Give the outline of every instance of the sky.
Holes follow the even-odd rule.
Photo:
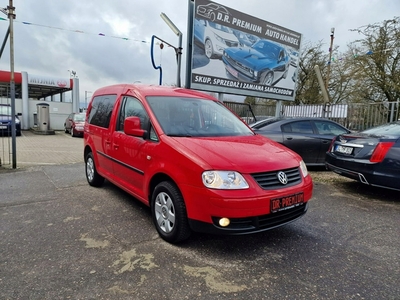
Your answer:
[[[183,34],[183,50],[181,72],[182,86],[185,82],[188,0],[116,0],[110,1],[88,0],[13,0],[16,16],[14,23],[14,68],[16,72],[25,71],[34,75],[66,78],[70,78],[72,71],[76,72],[80,87],[80,102],[85,101],[85,94],[89,96],[97,89],[103,86],[118,83],[130,83],[139,82],[149,84],[159,84],[159,71],[153,68],[150,52],[151,40],[153,35],[177,47],[179,39],[159,15],[164,12]],[[302,42],[316,43],[321,41],[329,52],[331,28],[335,28],[334,46],[339,46],[339,51],[345,51],[348,43],[362,37],[349,30],[370,24],[379,23],[400,15],[400,0],[282,0],[278,1],[242,0],[220,0],[215,2],[252,16],[287,28],[302,34]],[[175,53],[172,47],[165,47],[161,50],[158,44],[154,46],[154,59],[156,66],[161,65],[163,70],[163,84],[174,85],[177,80],[177,63]],[[0,61],[0,70],[10,70],[10,45],[8,41]],[[8,20],[1,20],[0,25],[0,35],[4,39],[8,26]],[[10,4],[8,0],[3,0],[2,8]]]

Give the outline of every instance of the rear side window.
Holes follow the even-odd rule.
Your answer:
[[[90,124],[102,127],[107,128],[109,127],[111,115],[116,101],[117,95],[104,95],[102,96],[98,96],[93,99],[88,119],[88,121]]]
[[[282,125],[282,131],[288,133],[301,133],[312,134],[313,132],[312,126],[310,122],[308,121],[300,121],[296,122],[292,122],[284,125]]]

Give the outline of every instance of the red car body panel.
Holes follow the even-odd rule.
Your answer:
[[[166,135],[146,100],[146,96],[164,96],[208,99],[217,102],[215,98],[200,92],[178,88],[171,88],[155,86],[114,85],[97,90],[92,96],[92,100],[89,104],[87,114],[90,113],[93,98],[103,95],[117,95],[117,97],[108,128],[103,128],[85,123],[84,146],[92,151],[96,167],[99,174],[147,205],[150,205],[153,180],[159,176],[167,177],[176,183],[184,199],[189,219],[211,224],[213,216],[233,218],[240,218],[271,214],[270,200],[303,192],[305,204],[312,196],[313,183],[310,175],[303,177],[300,183],[293,186],[270,190],[263,189],[254,179],[251,174],[273,170],[281,170],[299,167],[301,160],[300,156],[283,146],[267,138],[260,135],[217,137],[175,137]],[[115,129],[120,104],[123,96],[131,96],[141,101],[148,114],[159,141],[155,142],[138,137],[131,136]],[[202,181],[202,173],[208,170],[233,170],[241,173],[249,185],[249,189],[233,190],[211,189],[205,187]]]

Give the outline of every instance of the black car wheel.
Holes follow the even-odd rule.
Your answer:
[[[101,186],[104,182],[104,178],[100,175],[97,172],[92,152],[89,152],[85,157],[85,171],[87,180],[89,184],[89,185],[97,187]]]
[[[261,84],[265,85],[270,86],[273,84],[274,76],[272,72],[266,72],[268,73],[264,73],[261,77],[261,81],[260,79]]]
[[[183,198],[179,190],[175,184],[169,181],[165,181],[158,184],[154,190],[151,203],[152,218],[159,235],[166,241],[172,243],[177,243],[186,239],[190,236],[191,232],[189,227],[186,210]]]
[[[66,127],[66,124],[64,124],[64,132],[67,133],[68,133],[68,131]]]

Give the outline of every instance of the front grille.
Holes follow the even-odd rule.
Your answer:
[[[241,63],[234,60],[230,57],[226,57],[226,58],[231,65],[232,66],[237,70],[249,77],[253,77],[252,73],[250,72],[250,68],[249,68]]]
[[[243,218],[234,218],[230,219],[230,223],[228,227],[222,227],[218,224],[219,218],[213,217],[213,221],[214,225],[220,228],[231,230],[236,230],[246,232],[256,231],[260,231],[274,228],[285,224],[295,220],[305,214],[307,210],[307,203],[282,211],[265,215],[253,217]]]
[[[271,172],[257,173],[251,175],[260,186],[262,188],[266,190],[274,189],[291,186],[298,184],[301,182],[301,176],[299,168],[292,168],[294,169],[279,170]],[[278,172],[279,172],[282,171],[286,174],[287,178],[287,184],[283,184],[279,181],[278,176]]]

